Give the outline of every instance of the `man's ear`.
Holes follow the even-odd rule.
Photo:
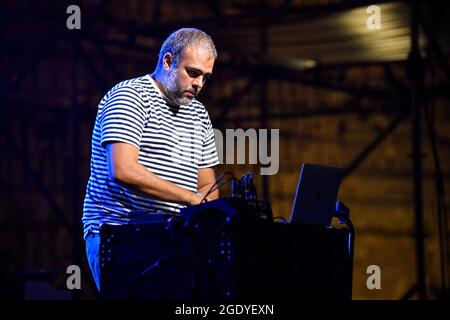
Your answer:
[[[169,71],[173,63],[173,57],[171,53],[169,52],[168,52],[164,54],[163,61],[163,66],[166,71]]]

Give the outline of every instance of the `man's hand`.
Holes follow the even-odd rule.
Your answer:
[[[116,142],[118,143],[110,143],[106,146],[109,176],[112,180],[127,187],[137,192],[157,198],[166,201],[182,203],[186,203],[191,205],[200,203],[203,197],[194,194],[190,191],[170,182],[160,178],[137,161],[139,152],[138,148],[126,143]]]
[[[195,193],[192,193],[192,194],[187,203],[192,206],[193,205],[197,205],[201,203],[201,202],[205,197],[205,195],[203,193],[199,192]],[[206,202],[211,201],[216,199],[210,197],[210,195],[202,202]]]
[[[196,193],[192,192],[191,195],[187,201],[188,205],[190,205],[191,206],[200,204],[204,197],[204,195],[202,193],[198,192]]]

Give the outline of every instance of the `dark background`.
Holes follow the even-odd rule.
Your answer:
[[[253,170],[260,198],[270,200],[275,215],[289,217],[301,163],[308,162],[342,167],[346,171],[339,196],[350,208],[357,235],[355,249],[353,299],[440,298],[448,284],[448,222],[444,205],[450,199],[445,189],[450,179],[449,42],[449,6],[446,2],[356,1],[220,1],[1,1],[0,6],[0,210],[0,264],[2,295],[14,299],[19,278],[26,285],[29,299],[52,297],[90,299],[95,293],[85,258],[81,228],[82,202],[89,173],[90,141],[98,101],[117,82],[152,72],[163,40],[176,28],[188,26],[202,29],[212,36],[220,53],[212,77],[199,98],[208,107],[214,127],[219,129],[280,128],[280,168],[275,176],[260,176],[258,165],[220,165],[216,172],[231,170],[237,176]],[[73,264],[82,267],[82,291],[66,291],[66,267]],[[368,291],[366,268],[371,265],[381,266],[382,289]],[[66,7],[75,3],[81,8],[81,30],[68,30]],[[369,30],[367,7],[374,4],[381,8],[381,30]]]

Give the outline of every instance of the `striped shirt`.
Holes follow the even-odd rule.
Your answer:
[[[101,224],[125,224],[134,214],[149,213],[158,211],[177,212],[185,205],[160,200],[137,193],[112,181],[108,174],[106,151],[105,147],[110,142],[124,142],[139,148],[138,162],[159,177],[191,191],[197,191],[198,169],[211,167],[219,164],[214,138],[214,134],[209,114],[203,105],[194,98],[189,105],[174,106],[170,105],[149,74],[141,77],[121,82],[112,88],[99,103],[92,139],[91,172],[87,187],[83,210],[84,238],[89,232],[98,233]]]

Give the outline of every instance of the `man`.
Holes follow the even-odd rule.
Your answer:
[[[101,224],[123,224],[138,213],[150,214],[154,212],[178,212],[182,206],[199,204],[215,181],[213,166],[219,164],[215,145],[212,126],[208,113],[203,105],[195,99],[211,75],[217,54],[213,41],[206,33],[197,29],[185,28],[173,33],[166,39],[161,48],[157,65],[153,74],[121,82],[115,86],[104,96],[99,105],[92,140],[91,174],[87,187],[83,213],[84,235],[88,260],[98,288],[99,288],[99,231]],[[209,200],[218,198],[219,194],[217,190],[208,196]]]

